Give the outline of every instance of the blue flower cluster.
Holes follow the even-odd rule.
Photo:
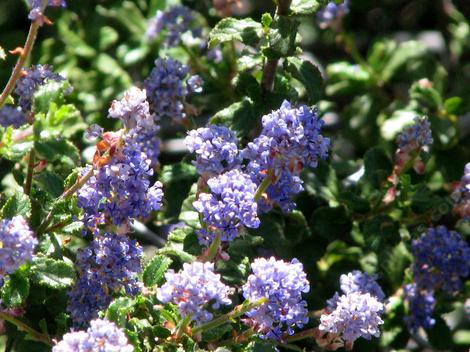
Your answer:
[[[183,270],[177,273],[170,269],[165,275],[166,283],[157,290],[157,299],[164,303],[173,303],[177,305],[179,313],[183,318],[188,317],[192,320],[201,323],[212,319],[213,314],[206,309],[209,302],[213,309],[217,309],[222,305],[230,305],[232,301],[228,298],[230,289],[227,285],[223,284],[220,279],[220,275],[214,273],[214,263],[209,263],[195,262],[190,264],[187,263],[183,264]]]
[[[464,173],[460,182],[457,189],[453,192],[452,197],[455,204],[454,211],[458,214],[465,219],[470,219],[470,162],[465,165]]]
[[[384,303],[385,295],[382,289],[376,282],[376,276],[371,276],[366,273],[358,271],[354,271],[346,275],[342,275],[340,279],[340,286],[343,293],[341,296],[337,293],[327,302],[328,305],[324,314],[321,315],[319,330],[340,336],[346,344],[351,344],[357,339],[361,337],[369,339],[373,336],[378,337],[380,333],[379,325],[384,324],[381,315],[384,310]]]
[[[416,331],[421,327],[426,329],[430,328],[436,323],[432,316],[435,303],[434,292],[441,289],[451,294],[455,294],[462,289],[462,278],[466,277],[470,272],[470,248],[458,233],[454,231],[449,231],[445,226],[439,226],[435,228],[431,228],[419,238],[413,241],[412,246],[412,251],[415,261],[412,267],[415,283],[405,286],[405,297],[409,305],[410,316],[405,318],[406,323],[411,331]]]
[[[431,228],[419,238],[413,241],[412,246],[412,252],[415,260],[412,268],[413,272],[414,278],[419,288],[429,290],[443,289],[445,291],[452,294],[459,292],[463,287],[462,279],[470,274],[470,248],[457,231],[449,231],[445,226],[439,226],[435,228]]]
[[[140,286],[137,276],[141,270],[142,248],[137,242],[124,235],[112,234],[106,234],[94,238],[93,242],[86,248],[80,251],[77,256],[77,265],[79,269],[79,277],[75,285],[69,293],[69,304],[67,309],[70,313],[75,326],[82,326],[87,325],[89,321],[97,316],[98,311],[107,307],[111,301],[114,293],[124,290],[127,294],[134,295],[138,293]]]
[[[341,18],[349,12],[349,0],[344,0],[343,4],[338,4],[332,1],[331,1],[321,10],[317,14],[317,20],[321,28],[325,28],[334,21]]]
[[[204,175],[217,175],[229,170],[233,169],[240,165],[240,160],[238,148],[238,140],[233,131],[224,126],[208,125],[207,127],[189,131],[185,141],[186,145],[191,153],[196,153],[196,159],[193,163],[196,167],[199,174]]]
[[[243,158],[248,159],[247,172],[251,175],[254,182],[260,184],[268,175],[272,174],[272,180],[266,191],[266,196],[261,199],[260,206],[262,211],[268,211],[275,203],[284,211],[291,211],[296,206],[291,197],[303,190],[302,181],[298,176],[304,167],[316,167],[319,159],[325,159],[328,155],[328,149],[331,141],[321,135],[320,131],[324,123],[317,115],[316,110],[310,110],[307,106],[303,105],[298,108],[293,107],[288,101],[284,101],[279,110],[274,111],[270,114],[263,116],[262,121],[263,128],[261,134],[242,151]]]
[[[21,216],[16,216],[11,219],[4,219],[0,220],[0,287],[3,283],[4,275],[14,273],[19,267],[29,261],[33,258],[33,253],[38,242],[33,233],[30,229],[25,219]]]
[[[28,0],[31,7],[31,9],[28,18],[33,21],[40,20],[38,21],[43,21],[43,0]],[[49,0],[47,6],[56,7],[66,7],[66,1],[64,0]]]
[[[14,128],[18,128],[23,125],[27,122],[26,116],[21,110],[10,105],[7,105],[0,109],[0,126],[7,127],[11,126]]]
[[[432,144],[433,142],[431,127],[430,123],[426,117],[415,117],[414,124],[404,129],[403,132],[398,135],[397,140],[398,146],[401,151],[407,153],[414,151],[420,151],[424,147]]]
[[[192,11],[188,7],[182,6],[174,6],[165,11],[157,10],[155,17],[150,20],[146,33],[147,39],[152,40],[163,31],[166,30],[166,35],[164,43],[167,47],[173,47],[178,45],[181,41],[181,35],[189,30],[190,25],[194,18]]]
[[[433,291],[429,291],[418,287],[415,282],[404,287],[405,298],[409,305],[410,315],[404,319],[410,331],[415,332],[421,327],[427,329],[432,328],[435,323],[435,319],[432,318],[434,307],[436,302],[434,296]]]
[[[302,293],[307,293],[310,289],[309,283],[303,270],[303,265],[296,259],[286,262],[272,257],[268,259],[262,258],[255,259],[251,266],[253,274],[251,274],[242,289],[244,298],[252,302],[265,298],[269,299],[266,303],[246,313],[249,318],[245,322],[253,327],[264,338],[282,340],[284,333],[292,336],[295,327],[302,328],[304,324],[308,323],[307,308],[307,304],[302,298]]]
[[[184,80],[187,78],[189,70],[187,66],[182,64],[178,61],[169,58],[165,59],[156,59],[155,66],[151,72],[149,77],[144,81],[144,85],[147,92],[147,97],[153,111],[158,118],[169,117],[177,121],[185,117],[184,106],[184,102],[187,96],[191,92],[200,92],[200,80],[188,78],[189,82]]]
[[[53,347],[52,352],[89,352],[93,351],[98,352],[134,352],[134,347],[128,343],[128,340],[122,329],[118,328],[114,323],[106,320],[97,319],[90,322],[90,327],[85,331],[75,331],[65,334],[62,340]]]
[[[133,138],[124,136],[123,146],[119,146],[110,160],[106,165],[100,167],[96,172],[78,192],[78,206],[84,210],[84,223],[97,234],[99,225],[107,221],[118,226],[127,224],[135,218],[143,218],[160,209],[163,196],[162,185],[158,180],[151,186],[150,178],[153,174],[153,170],[150,166],[151,161]]]
[[[19,96],[18,105],[25,111],[30,111],[32,107],[32,103],[34,94],[39,87],[40,86],[45,84],[49,81],[55,81],[57,82],[65,80],[65,78],[58,74],[52,71],[52,67],[47,65],[37,65],[25,70],[24,74],[18,81],[15,89],[15,93]]]
[[[232,241],[238,234],[241,226],[245,226],[251,228],[257,228],[261,224],[257,214],[257,204],[254,199],[257,186],[251,180],[251,178],[236,168],[221,175],[212,178],[206,181],[212,193],[200,193],[198,198],[193,204],[194,208],[203,215],[203,219],[208,228],[199,231],[199,240],[202,244],[207,245],[211,243],[219,233],[222,241]]]

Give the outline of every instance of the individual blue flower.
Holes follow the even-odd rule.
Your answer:
[[[336,297],[334,306],[330,304],[325,313],[321,315],[320,320],[319,330],[330,333],[339,335],[344,340],[346,344],[351,344],[357,339],[361,337],[369,340],[372,336],[380,337],[380,330],[379,326],[384,323],[380,316],[384,310],[384,305],[377,298],[368,293],[353,292],[351,293]]]
[[[7,127],[11,126],[14,128],[18,128],[27,123],[26,115],[19,109],[14,107],[10,105],[7,105],[0,109],[0,126]]]
[[[113,101],[109,110],[109,116],[112,118],[120,119],[125,127],[130,130],[135,128],[144,129],[151,127],[155,124],[154,118],[150,113],[149,103],[147,101],[147,95],[145,90],[142,90],[136,87],[132,87],[125,92],[122,99]]]
[[[187,263],[183,264],[183,268],[180,272],[176,273],[171,269],[165,274],[166,283],[157,289],[157,296],[158,300],[164,303],[172,303],[177,305],[180,315],[184,318],[188,317],[199,324],[213,319],[213,314],[207,309],[209,305],[212,309],[217,309],[222,305],[228,305],[232,303],[229,297],[230,288],[221,282],[220,275],[214,273],[214,263],[209,263],[195,262],[190,264]]]
[[[201,213],[207,229],[199,232],[199,239],[202,244],[207,245],[211,243],[219,233],[223,242],[232,241],[238,234],[241,226],[245,226],[251,228],[257,228],[261,224],[257,214],[257,206],[254,197],[257,188],[248,175],[237,169],[234,169],[218,176],[209,179],[207,183],[210,189],[211,193],[200,193],[197,200],[193,204],[194,208]]]
[[[410,315],[404,319],[410,331],[415,332],[420,328],[429,329],[435,325],[435,319],[432,318],[434,308],[436,301],[434,297],[434,292],[422,289],[417,286],[416,283],[412,283],[405,286],[404,290],[405,294],[405,298],[408,303]]]
[[[29,3],[31,7],[30,14],[29,12],[28,18],[33,21],[39,20],[42,24],[44,20],[43,9],[43,0],[28,0]],[[46,7],[48,6],[53,7],[66,7],[67,5],[65,0],[49,0]]]
[[[269,186],[266,191],[266,197],[261,198],[261,202],[265,203],[261,208],[268,209],[277,203],[285,212],[293,209],[293,203],[291,197],[302,190],[302,183],[298,176],[305,167],[317,168],[318,160],[327,158],[330,140],[319,133],[325,122],[318,118],[316,110],[312,110],[303,105],[298,108],[293,107],[288,101],[284,101],[279,109],[267,115],[263,116],[262,121],[263,128],[259,137],[252,142],[242,151],[242,157],[248,160],[247,171],[255,182],[259,184],[267,177],[271,178]],[[270,194],[275,196],[279,199],[270,199]]]
[[[170,58],[166,59],[157,59],[154,67],[149,76],[144,82],[148,100],[154,113],[158,118],[169,117],[177,121],[185,117],[184,106],[184,101],[190,92],[186,80],[189,70],[187,66]]]
[[[191,22],[194,20],[194,16],[192,12],[188,7],[182,6],[173,6],[164,11],[158,10],[156,13],[155,17],[151,19],[148,25],[146,33],[147,39],[152,40],[156,38],[162,31],[166,31],[166,36],[164,42],[165,46],[170,47],[177,46],[181,41],[181,36],[190,29]]]
[[[86,248],[80,251],[77,256],[77,262],[79,277],[75,285],[69,293],[69,301],[68,310],[71,314],[75,326],[85,326],[92,319],[97,317],[97,313],[107,307],[115,294],[123,292],[129,295],[136,295],[142,287],[137,278],[142,269],[141,262],[143,253],[142,248],[137,242],[124,235],[112,234],[108,233],[94,238],[93,242]]]
[[[117,148],[108,163],[98,168],[95,173],[78,192],[78,206],[84,210],[84,222],[93,232],[98,232],[98,225],[109,222],[117,226],[127,225],[136,218],[144,218],[161,208],[163,195],[162,184],[158,181],[151,185],[151,176],[153,175],[152,162],[141,149],[141,144],[130,136],[126,136],[122,145]]]
[[[340,287],[343,293],[347,295],[353,292],[368,293],[375,297],[382,302],[385,300],[385,295],[380,285],[376,282],[377,278],[377,275],[370,275],[357,270],[356,270],[346,274],[342,274],[340,277]]]
[[[238,147],[238,140],[235,135],[235,133],[225,126],[209,125],[207,127],[189,131],[185,141],[186,145],[191,153],[196,153],[196,159],[193,163],[200,174],[217,175],[229,170],[236,168],[240,163]]]
[[[38,242],[25,219],[21,216],[16,216],[10,219],[4,219],[0,220],[0,286],[2,285],[5,275],[14,273],[20,266],[32,260],[34,251],[38,243]]]
[[[344,2],[338,5],[335,1],[330,1],[326,6],[317,13],[317,20],[321,28],[325,28],[327,27],[336,20],[341,18],[349,12],[349,0],[344,0]]]
[[[73,331],[64,335],[61,341],[59,342],[53,347],[52,352],[120,352],[134,352],[134,347],[129,342],[123,330],[119,328],[112,322],[101,319],[98,319],[91,321],[90,326],[86,331]]]
[[[431,291],[441,289],[449,293],[453,294],[460,291],[463,285],[462,279],[468,276],[470,272],[470,248],[457,231],[449,231],[445,226],[439,226],[435,228],[431,228],[412,243],[412,251],[414,258],[414,263],[412,267],[415,281],[419,288]]]
[[[433,142],[431,127],[430,123],[426,117],[416,117],[413,125],[407,127],[398,135],[397,140],[398,146],[400,151],[408,153],[412,151],[416,151],[418,152],[423,148],[432,144]]]
[[[40,86],[45,84],[49,81],[54,81],[59,82],[65,80],[65,78],[58,74],[52,71],[52,67],[47,65],[36,65],[24,71],[24,75],[18,80],[15,90],[15,92],[19,97],[18,103],[21,108],[25,111],[31,111],[33,97],[35,93]]]
[[[249,318],[245,322],[256,330],[264,338],[282,340],[284,333],[292,336],[295,327],[302,328],[304,324],[308,323],[308,316],[307,303],[302,298],[302,293],[307,293],[310,289],[309,283],[303,270],[303,265],[296,259],[286,262],[272,257],[268,259],[260,258],[255,259],[251,265],[252,272],[242,289],[244,298],[252,303],[263,298],[267,298],[267,302],[251,310],[246,314]]]

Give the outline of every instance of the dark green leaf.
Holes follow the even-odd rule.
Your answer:
[[[63,179],[53,172],[45,170],[38,174],[34,174],[34,180],[40,185],[41,189],[50,194],[53,198],[57,198],[62,194],[64,189],[63,186]]]
[[[337,62],[327,66],[326,72],[327,70],[328,83],[326,89],[326,93],[331,96],[349,94],[357,95],[363,92],[373,84],[373,79],[368,71],[361,66],[356,64],[351,64],[347,62]]]
[[[352,222],[347,214],[346,209],[342,206],[333,208],[327,207],[320,207],[314,212],[310,220],[310,224],[313,236],[320,236],[331,241],[338,239],[345,239],[349,238],[352,227]]]
[[[300,59],[295,57],[291,57],[287,59],[288,64],[287,66],[287,70],[292,76],[292,77],[298,80],[305,86],[307,95],[311,103],[314,103],[321,99],[323,92],[323,80],[320,72],[318,68],[309,61]]]
[[[391,173],[392,169],[392,164],[390,160],[386,154],[384,150],[378,147],[374,147],[367,151],[364,157],[364,166],[365,168],[364,177],[374,188],[379,188]]]
[[[282,16],[278,16],[273,23],[269,32],[269,46],[262,51],[265,56],[269,59],[277,59],[295,54],[296,48],[296,41],[297,29],[299,24],[297,21],[287,17]]]
[[[5,280],[4,286],[2,288],[1,295],[3,303],[8,307],[18,307],[23,305],[29,294],[29,281],[27,277],[28,271],[29,270],[21,268],[13,274],[9,275],[9,278]]]
[[[134,308],[135,300],[131,298],[127,297],[120,297],[115,300],[111,303],[106,311],[105,317],[114,322],[119,326],[124,326],[128,315],[132,313]]]
[[[13,196],[9,198],[1,210],[1,218],[11,218],[18,215],[22,216],[25,218],[29,218],[31,215],[31,203],[29,197],[23,193],[17,192]]]

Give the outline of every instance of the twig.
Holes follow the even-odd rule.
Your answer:
[[[41,342],[50,346],[53,346],[52,340],[48,335],[40,333],[29,326],[20,320],[12,316],[7,314],[4,312],[0,312],[0,319],[8,322],[16,326],[18,330],[28,333],[33,340]]]
[[[35,157],[35,150],[33,146],[33,148],[29,154],[28,167],[27,171],[27,175],[24,186],[24,194],[28,196],[30,195],[32,184],[32,180],[34,171]]]

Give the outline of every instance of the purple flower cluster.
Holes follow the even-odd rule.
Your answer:
[[[7,105],[0,109],[0,126],[7,127],[11,126],[14,128],[18,128],[23,125],[27,123],[26,115],[19,109],[9,105]]]
[[[232,301],[228,298],[230,288],[221,282],[220,275],[214,273],[214,263],[209,263],[195,262],[191,264],[185,263],[182,270],[178,274],[170,269],[165,275],[166,283],[157,290],[157,299],[164,303],[173,303],[177,305],[179,313],[183,318],[188,317],[192,320],[201,323],[212,319],[213,314],[205,308],[209,302],[213,309],[217,309],[222,305],[229,305]]]
[[[462,279],[470,274],[470,247],[462,238],[458,232],[450,231],[445,226],[439,226],[435,228],[431,228],[419,238],[413,241],[412,246],[412,251],[415,261],[412,268],[415,281],[420,289],[432,290],[441,289],[452,294],[462,290]]]
[[[113,101],[109,113],[110,118],[119,118],[123,123],[127,130],[128,137],[134,140],[151,161],[151,166],[154,167],[159,164],[158,159],[160,152],[160,141],[158,134],[160,128],[157,124],[159,118],[155,115],[150,113],[150,109],[147,97],[146,91],[132,86],[124,95],[123,99]]]
[[[334,21],[341,18],[349,12],[349,0],[344,0],[343,4],[338,4],[332,1],[331,1],[321,10],[317,14],[317,20],[321,28],[325,28]]]
[[[262,211],[268,211],[275,203],[284,211],[291,211],[295,205],[291,198],[303,189],[301,180],[298,176],[304,167],[316,167],[319,159],[327,158],[330,140],[319,134],[324,122],[319,119],[315,110],[310,110],[307,106],[303,105],[298,108],[292,107],[288,101],[284,101],[279,110],[274,111],[262,118],[263,129],[260,135],[242,151],[243,158],[249,160],[247,171],[252,177],[253,181],[259,184],[270,174],[272,174],[272,180],[266,191],[266,197],[263,197],[260,205]]]
[[[354,342],[357,338],[362,337],[369,339],[373,336],[379,337],[380,333],[379,325],[384,324],[380,316],[383,312],[385,295],[383,291],[376,281],[377,276],[358,271],[354,271],[346,275],[341,275],[340,280],[340,286],[343,294],[340,296],[337,292],[327,303],[327,307],[324,314],[321,315],[319,330],[340,336],[346,343],[350,344]]]
[[[187,96],[191,92],[196,92],[200,91],[200,80],[188,78],[188,81],[185,81],[189,71],[188,67],[173,59],[169,58],[165,59],[156,59],[155,66],[151,72],[149,77],[144,81],[144,85],[147,92],[147,97],[153,111],[158,118],[169,117],[177,121],[185,117],[184,106],[184,102]]]
[[[208,125],[207,127],[189,131],[185,141],[186,145],[191,153],[196,153],[196,159],[193,163],[196,167],[197,171],[202,175],[217,175],[229,170],[236,168],[240,163],[238,147],[238,140],[233,131],[224,126]]]
[[[90,322],[90,327],[85,331],[76,331],[65,334],[62,340],[53,347],[52,352],[88,352],[92,351],[101,352],[133,352],[134,350],[133,346],[128,343],[128,340],[122,329],[118,328],[114,323],[106,320],[97,319]]]
[[[404,129],[402,133],[401,132],[397,138],[397,141],[400,151],[407,153],[414,151],[420,151],[424,147],[432,144],[433,142],[431,127],[430,123],[426,117],[415,117],[414,124]]]
[[[405,286],[404,290],[405,294],[405,298],[409,305],[410,316],[405,317],[405,321],[410,331],[415,332],[421,327],[428,329],[435,325],[435,319],[432,318],[435,302],[433,291],[424,290],[419,288],[416,283],[412,283]]]
[[[152,162],[142,150],[140,146],[133,138],[125,138],[123,146],[115,151],[114,155],[106,165],[100,167],[96,172],[78,192],[78,206],[84,210],[84,223],[94,231],[98,233],[98,226],[108,221],[117,226],[126,225],[135,218],[144,218],[161,208],[163,195],[161,182],[156,182],[151,186],[150,178],[153,174],[153,170],[150,166]]]
[[[37,239],[35,238],[26,221],[22,216],[16,216],[11,219],[6,219],[0,220],[0,287],[2,283],[5,275],[14,273],[19,267],[32,259],[34,250],[38,243]]]
[[[199,240],[202,244],[207,245],[211,243],[219,233],[222,241],[231,241],[237,236],[242,225],[251,228],[255,228],[259,227],[260,221],[257,214],[257,205],[254,199],[256,190],[256,186],[248,176],[236,168],[221,175],[209,179],[207,183],[212,193],[200,193],[198,199],[193,204],[194,208],[203,215],[203,219],[208,228],[199,231]]]
[[[308,323],[307,308],[307,304],[302,298],[302,293],[309,292],[310,288],[309,283],[303,270],[303,266],[297,259],[287,262],[270,257],[270,259],[260,258],[255,259],[251,266],[253,274],[249,276],[247,282],[242,288],[244,298],[253,302],[266,297],[268,301],[260,306],[251,310],[246,314],[249,318],[246,323],[253,326],[261,335],[263,338],[267,338],[281,340],[285,332],[290,335],[293,335],[295,326],[302,328],[304,324]]]
[[[89,246],[78,253],[77,258],[77,263],[79,270],[79,278],[73,288],[69,293],[69,301],[68,310],[71,314],[74,325],[79,326],[87,325],[89,321],[97,316],[98,311],[106,308],[111,301],[114,293],[124,290],[126,294],[136,295],[141,287],[136,277],[141,270],[142,248],[137,242],[124,235],[112,234],[106,234],[95,238]]]
[[[45,84],[49,81],[55,81],[57,82],[65,80],[65,78],[58,74],[53,72],[51,66],[45,65],[37,65],[32,67],[29,69],[25,70],[25,74],[18,80],[15,90],[15,92],[19,97],[18,105],[25,111],[30,111],[32,106],[33,97],[35,93],[40,86]]]
[[[28,0],[31,7],[31,9],[28,18],[33,21],[40,20],[38,21],[43,21],[43,0]],[[47,6],[56,7],[66,7],[66,1],[64,0],[49,0]]]
[[[168,47],[173,47],[178,45],[181,41],[181,35],[189,30],[190,25],[194,18],[192,11],[188,7],[182,6],[174,6],[165,11],[157,11],[155,17],[150,20],[146,33],[147,39],[152,40],[164,30],[167,32],[164,44]]]
[[[462,218],[466,219],[470,219],[470,163],[466,163],[464,171],[464,174],[457,189],[453,192],[452,197],[455,204],[454,211],[459,214]]]

